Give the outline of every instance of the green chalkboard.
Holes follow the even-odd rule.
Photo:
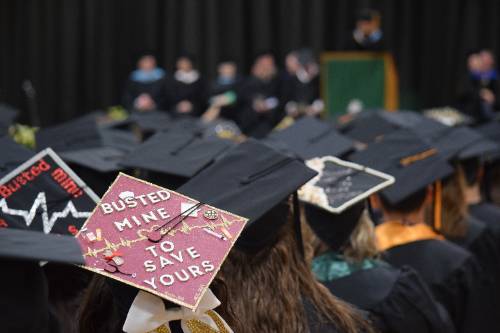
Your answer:
[[[392,69],[386,66],[391,66],[386,55],[380,54],[367,54],[345,53],[331,53],[322,58],[322,92],[326,105],[328,115],[333,116],[337,116],[344,113],[352,100],[358,100],[363,104],[364,108],[389,108],[393,107],[394,101],[388,101],[387,99],[393,97],[394,93],[386,90],[392,89],[394,84],[387,81],[392,79]]]

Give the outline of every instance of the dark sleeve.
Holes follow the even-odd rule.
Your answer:
[[[303,298],[304,311],[306,316],[309,328],[309,333],[339,333],[339,332],[335,324],[330,322],[326,322],[320,317],[311,301],[306,298]]]
[[[436,297],[448,311],[453,322],[458,332],[497,332],[496,327],[495,320],[492,315],[492,296],[487,287],[487,276],[473,256],[463,262],[461,266],[454,270],[442,284],[438,286],[433,286],[433,291]]]
[[[417,273],[412,269],[408,267],[403,267],[400,272],[399,276],[387,297],[381,302],[377,304],[370,310],[378,319],[376,322],[380,332],[391,332],[420,333],[427,332],[444,333],[448,332],[451,333],[455,331],[452,323],[446,310],[436,301],[428,288]]]

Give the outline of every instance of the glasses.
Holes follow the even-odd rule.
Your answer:
[[[167,234],[187,218],[190,214],[194,212],[204,204],[200,202],[195,205],[187,209],[179,214],[175,216],[164,224],[155,229],[148,234],[148,239],[150,242],[157,243],[161,241],[166,234]],[[176,222],[172,225],[165,231],[162,229],[174,222]]]
[[[119,273],[123,275],[130,276],[134,278],[136,277],[136,273],[128,273],[121,270],[120,270],[119,266],[118,266],[112,262],[105,262],[106,265],[105,265],[104,269],[106,272],[114,274],[115,273]]]

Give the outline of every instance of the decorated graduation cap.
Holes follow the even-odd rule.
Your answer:
[[[85,268],[92,271],[140,290],[130,308],[123,328],[125,332],[147,332],[161,328],[167,330],[169,321],[180,320],[185,332],[198,332],[192,327],[208,327],[217,328],[220,317],[216,316],[212,310],[220,303],[208,289],[223,262],[242,231],[247,219],[178,193],[121,173],[104,196],[77,236],[78,241],[84,250]],[[172,310],[166,309],[161,298],[182,307]]]
[[[90,214],[99,198],[94,193],[61,159],[56,153],[49,148],[38,153],[12,170],[0,180],[0,227],[26,229],[47,233],[70,234],[75,234]]]
[[[305,212],[308,223],[319,237],[334,250],[339,250],[345,243],[356,226],[365,206],[364,198],[387,187],[394,183],[394,177],[361,165],[341,160],[335,157],[327,156],[306,161],[307,166],[319,173],[299,190],[299,199],[305,203]]]
[[[0,147],[2,147],[2,151],[0,155],[0,177],[4,176],[28,159],[34,155],[34,152],[18,144],[9,138],[7,137],[2,137],[0,140]]]
[[[395,178],[395,184],[386,189],[381,192],[382,196],[391,204],[398,204],[408,197],[422,189],[448,176],[453,172],[452,168],[440,154],[438,150],[422,141],[416,134],[408,130],[399,130],[386,136],[379,142],[374,143],[368,146],[366,150],[358,152],[350,156],[351,161],[385,172],[391,175]]]
[[[207,203],[249,218],[249,222],[237,245],[240,249],[247,251],[254,251],[273,244],[277,237],[277,233],[286,221],[289,208],[285,202],[287,198],[305,183],[317,174],[297,158],[279,152],[255,140],[251,139],[233,148],[209,167],[205,169],[182,186],[179,191]],[[276,218],[262,218],[265,216],[276,216]]]
[[[195,132],[176,130],[157,133],[129,154],[121,163],[124,167],[141,169],[161,174],[158,178],[163,185],[165,181],[170,186],[179,183],[172,178],[179,178],[180,183],[193,176],[211,163],[221,154],[233,145],[231,141],[220,139],[216,137],[207,138],[203,138],[201,132]]]
[[[336,129],[330,124],[313,117],[303,117],[295,122],[292,126],[288,127],[283,130],[274,132],[269,135],[267,141],[271,146],[275,146],[274,141],[281,142],[285,144],[291,152],[296,154],[303,159],[307,159],[329,155],[340,156],[352,150],[355,147],[353,141],[338,133]]]

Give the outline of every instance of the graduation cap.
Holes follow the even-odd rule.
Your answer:
[[[371,144],[363,151],[357,152],[350,156],[351,161],[373,168],[392,175],[396,181],[392,186],[382,191],[381,194],[392,204],[398,204],[411,195],[444,178],[452,174],[453,168],[449,165],[436,148],[427,144],[411,131],[402,129],[385,136],[381,141]]]
[[[467,127],[452,127],[438,132],[431,136],[431,144],[436,147],[442,156],[448,160],[464,160],[472,158],[482,158],[498,152],[499,146],[494,142],[486,138],[477,131]]]
[[[249,221],[237,245],[241,249],[250,251],[257,250],[274,242],[278,231],[286,221],[284,217],[288,212],[288,206],[283,204],[287,198],[306,182],[316,175],[316,172],[307,167],[298,158],[283,154],[255,140],[251,139],[233,148],[216,161],[213,165],[205,169],[177,190],[199,200],[246,217]],[[275,218],[261,218],[265,215],[269,216],[276,213],[283,213]]]
[[[19,111],[16,109],[6,104],[0,103],[0,136],[4,135],[8,132],[8,128],[11,126],[15,119],[18,115]]]
[[[149,111],[145,112],[135,111],[130,114],[129,120],[136,125],[139,129],[145,133],[153,133],[167,129],[171,126],[172,117],[168,113],[160,111]]]
[[[230,141],[217,138],[203,138],[201,132],[194,132],[175,130],[156,134],[139,146],[127,156],[121,163],[124,166],[130,168],[136,168],[153,171],[165,174],[189,178],[193,176],[213,161],[218,156],[234,144]]]
[[[429,118],[425,116],[420,113],[412,111],[399,111],[397,112],[381,112],[380,116],[398,128],[408,129],[412,130],[420,136],[425,138],[445,129],[449,127],[433,119]]]
[[[0,147],[2,147],[2,151],[0,155],[0,179],[11,171],[34,155],[34,152],[18,144],[9,138],[7,137],[2,137],[0,140]]]
[[[198,201],[182,194],[135,178],[121,173],[104,196],[77,236],[79,243],[84,250],[85,269],[89,270],[133,287],[137,290],[145,291],[178,305],[186,307],[194,311],[201,305],[210,285],[235,242],[236,242],[246,223],[245,218]],[[159,300],[162,310],[164,310],[163,301]],[[139,292],[138,297],[143,297],[144,293]],[[191,311],[187,311],[192,316],[196,315]],[[153,327],[145,331],[157,328]]]
[[[372,111],[367,111],[359,114],[349,122],[340,127],[340,131],[346,136],[356,141],[367,144],[371,143],[392,132],[398,129],[398,125],[390,121],[384,117],[378,112]]]
[[[305,213],[307,221],[318,237],[335,251],[340,249],[348,239],[358,222],[359,218],[365,207],[365,200],[368,196],[385,188],[394,183],[394,177],[369,168],[333,157],[327,156],[306,161],[307,166],[317,171],[318,175],[302,187],[299,191],[299,199],[305,203]]]
[[[313,117],[304,117],[294,122],[293,125],[283,130],[271,133],[268,137],[267,143],[272,146],[277,146],[277,142],[281,142],[285,143],[289,150],[297,155],[304,160],[316,157],[327,156],[327,155],[340,156],[350,151],[354,148],[354,142],[348,138],[338,133],[336,129],[330,124]]]
[[[49,147],[59,153],[61,152],[100,147],[102,142],[98,127],[94,119],[87,117],[78,119],[55,126],[39,130],[36,134],[36,146],[38,151]]]
[[[499,145],[500,145],[500,122],[496,121],[493,121],[473,128],[486,138]],[[500,159],[500,149],[498,149],[498,150],[490,154],[488,157],[491,161],[494,161]]]
[[[69,236],[41,233],[43,232],[10,228],[0,228],[0,258],[12,260],[31,261],[45,261],[61,263],[76,264],[83,264],[84,262],[80,246],[74,237]]]

